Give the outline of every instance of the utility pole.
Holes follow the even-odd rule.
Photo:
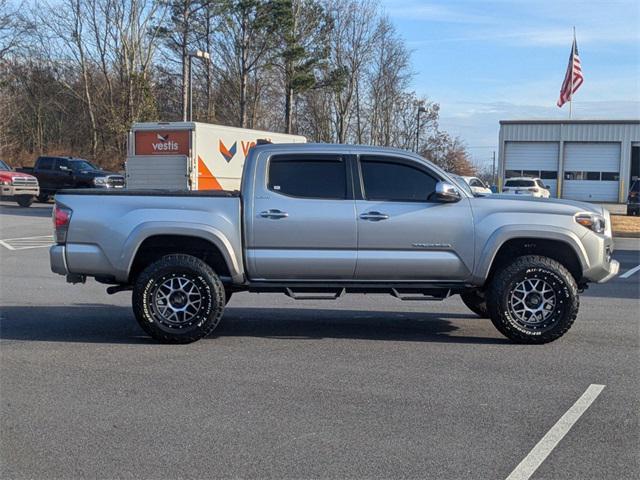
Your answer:
[[[193,91],[192,93],[193,85],[193,77],[192,58],[194,57],[201,58],[206,61],[210,61],[210,53],[199,50],[197,50],[189,53],[189,108],[189,121],[193,121]]]
[[[495,185],[496,185],[496,153],[494,149],[492,156],[492,184]]]
[[[420,114],[422,113],[426,113],[426,109],[420,104],[419,104],[417,112],[417,125],[416,138],[415,153],[419,153],[420,128]]]

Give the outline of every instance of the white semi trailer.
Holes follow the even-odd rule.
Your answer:
[[[135,123],[129,133],[126,166],[126,184],[129,189],[207,190],[218,189],[232,190],[239,189],[244,162],[249,149],[257,144],[258,140],[265,140],[274,143],[306,143],[306,138],[301,136],[238,128],[195,122],[154,122],[152,123]]]

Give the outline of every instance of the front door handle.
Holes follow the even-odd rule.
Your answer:
[[[385,220],[389,218],[389,215],[376,211],[373,211],[369,212],[361,213],[360,218],[364,220],[374,221],[378,221]]]
[[[280,211],[281,210],[275,209],[271,209],[267,211],[262,211],[259,215],[263,218],[275,219],[279,219],[288,217],[288,213]]]

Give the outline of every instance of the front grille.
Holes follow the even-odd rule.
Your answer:
[[[119,175],[111,175],[107,177],[107,181],[109,186],[114,188],[123,187],[125,186],[125,179],[123,176]]]
[[[30,187],[34,187],[38,185],[38,182],[36,178],[32,177],[13,177],[12,181],[12,185],[15,186]]]

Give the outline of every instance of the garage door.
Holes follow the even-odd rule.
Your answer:
[[[557,188],[557,177],[559,148],[559,144],[555,142],[506,142],[505,149],[505,178],[520,176],[537,177],[542,179],[544,184],[550,187],[551,197],[556,196]]]
[[[605,202],[617,202],[619,190],[620,143],[565,143],[564,162],[564,169],[563,198],[588,201]]]

